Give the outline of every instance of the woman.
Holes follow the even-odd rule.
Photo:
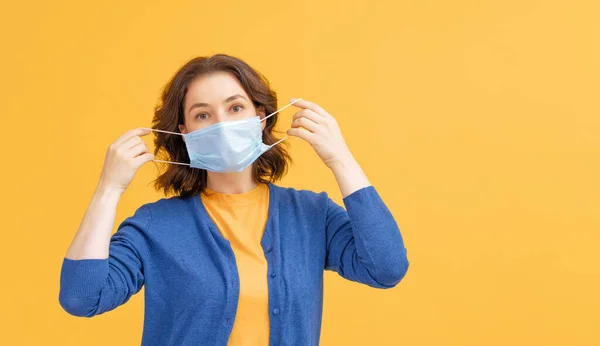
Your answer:
[[[153,120],[153,130],[157,131],[155,154],[150,153],[141,137],[150,134],[150,129],[136,129],[126,132],[109,147],[99,182],[88,209],[62,264],[59,300],[62,307],[71,315],[91,317],[121,306],[145,284],[145,314],[142,345],[318,345],[322,315],[324,269],[336,271],[344,278],[378,288],[389,288],[398,284],[407,271],[408,263],[402,238],[394,218],[349,151],[334,118],[318,105],[299,99],[291,101],[297,109],[287,134],[307,140],[337,179],[346,209],[332,201],[327,194],[281,187],[273,184],[285,174],[290,159],[280,140],[274,137],[277,98],[264,77],[238,58],[220,54],[191,60],[179,70],[165,88]],[[143,205],[120,225],[116,233],[111,236],[118,201],[141,165],[152,160],[170,163],[155,182],[155,187],[175,196]],[[157,153],[165,153],[168,160],[154,160]]]

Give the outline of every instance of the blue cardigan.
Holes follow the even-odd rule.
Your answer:
[[[229,244],[209,217],[198,194],[190,198],[170,197],[143,205],[131,216],[124,220],[112,236],[107,259],[63,259],[61,270],[59,301],[64,310],[73,315],[91,317],[111,310],[126,302],[145,285],[145,303],[142,345],[227,345],[236,314],[239,291],[239,280],[234,254]],[[344,278],[378,288],[391,288],[398,284],[405,275],[409,265],[402,237],[394,218],[372,185],[362,188],[343,198],[345,209],[331,200],[326,193],[282,187],[269,183],[270,199],[267,222],[261,243],[268,263],[268,302],[270,314],[270,345],[318,345],[321,331],[323,295],[323,269],[335,271]]]

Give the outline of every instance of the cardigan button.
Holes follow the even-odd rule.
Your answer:
[[[272,251],[272,247],[270,244],[266,250],[267,253]]]
[[[277,275],[275,274],[277,273],[273,272],[270,274],[271,278],[273,278]]]
[[[280,310],[277,308],[276,307],[273,311],[274,314],[276,315],[280,313]]]

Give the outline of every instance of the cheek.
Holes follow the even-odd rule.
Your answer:
[[[193,132],[197,130],[201,129],[208,126],[208,124],[192,124],[187,128],[188,130],[188,132]]]
[[[194,131],[202,128],[206,125],[199,121],[191,121],[188,119],[186,119],[185,124],[185,128],[182,130],[184,130],[188,133],[194,132]]]

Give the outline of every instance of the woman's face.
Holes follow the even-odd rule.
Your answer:
[[[245,91],[240,84],[236,77],[227,72],[216,72],[209,74],[200,76],[195,79],[189,84],[187,93],[184,102],[184,125],[178,125],[181,133],[188,133],[220,122],[227,121],[239,120],[252,117],[258,115],[262,118],[265,116],[263,107],[256,108]],[[264,122],[261,127],[264,129]]]

